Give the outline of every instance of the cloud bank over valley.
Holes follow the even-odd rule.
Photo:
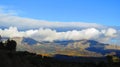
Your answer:
[[[115,29],[111,28],[105,29],[100,30],[95,28],[90,28],[79,30],[74,30],[63,32],[58,32],[55,30],[54,30],[47,28],[42,28],[34,30],[18,31],[17,27],[11,27],[7,29],[0,29],[0,32],[1,36],[6,37],[12,37],[10,38],[17,37],[29,37],[34,39],[38,41],[49,41],[51,42],[57,40],[80,40],[84,39],[91,40],[95,40],[103,42],[106,42],[110,40],[119,36],[119,32]]]

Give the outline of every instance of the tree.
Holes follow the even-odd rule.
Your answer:
[[[2,38],[0,34],[0,43],[2,40]]]
[[[2,42],[2,38],[0,34],[0,49],[3,50],[4,48],[4,43]]]
[[[6,49],[6,50],[15,51],[16,51],[16,45],[17,45],[16,41],[12,40],[10,40],[8,39],[6,43],[6,47],[5,45]]]
[[[4,44],[1,40],[0,45],[0,50],[3,50],[4,48]]]
[[[106,57],[108,62],[111,63],[113,62],[112,58],[114,57],[109,55],[107,56]]]

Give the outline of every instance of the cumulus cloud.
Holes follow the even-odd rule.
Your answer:
[[[112,28],[110,28],[103,30],[99,30],[95,28],[90,28],[79,30],[75,30],[63,32],[58,32],[55,30],[50,29],[46,28],[47,29],[42,28],[34,30],[19,31],[18,30],[16,27],[11,27],[8,29],[0,29],[0,35],[4,37],[29,37],[34,39],[38,41],[49,41],[51,42],[55,40],[76,40],[89,39],[96,40],[100,40],[100,39],[105,41],[106,38],[106,41],[112,39],[110,38],[114,38],[118,35],[116,30]]]
[[[117,32],[115,29],[111,28],[109,28],[106,32],[104,29],[104,33],[106,33],[105,36],[111,37],[115,37]]]
[[[0,35],[4,36],[5,37],[22,37],[24,33],[25,32],[19,32],[16,27],[11,27],[8,29],[3,29],[5,30],[0,29]]]

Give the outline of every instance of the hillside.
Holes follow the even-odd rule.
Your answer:
[[[10,38],[14,40],[18,43],[17,47],[17,51],[26,51],[33,52],[39,54],[54,54],[52,55],[57,54],[61,54],[73,56],[87,56],[100,57],[110,53],[114,52],[118,55],[120,56],[120,46],[117,46],[117,47],[114,45],[106,44],[102,43],[92,40],[80,40],[72,41],[74,40],[61,41],[57,41],[49,42],[45,41],[39,42],[31,38],[27,38],[23,37],[25,38],[15,37],[17,38]]]
[[[97,58],[83,57],[77,57],[67,56],[61,55],[57,55],[54,57],[50,57],[44,56],[44,57],[40,55],[34,54],[36,53],[31,53],[24,51],[25,52],[21,51],[23,52],[20,51],[16,52],[6,51],[0,50],[0,67],[119,67],[120,65],[120,63],[116,62],[118,63],[108,62],[107,63],[102,61],[105,60],[105,59],[101,57],[102,58],[99,58],[95,57]],[[91,61],[96,61],[94,62],[93,62]],[[96,62],[97,62],[98,63],[94,63]]]
[[[0,45],[0,67],[105,67],[103,66],[108,67],[114,67],[112,66],[116,67],[120,66],[120,59],[118,57],[111,55],[109,57],[109,55],[105,57],[91,57],[87,56],[89,57],[84,56],[78,57],[80,56],[72,56],[61,54],[55,54],[54,56],[50,57],[40,54],[33,53],[25,51],[16,51],[16,47],[17,45],[16,41],[12,40],[10,40],[8,39],[4,44],[1,40]]]

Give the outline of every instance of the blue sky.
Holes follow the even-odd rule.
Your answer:
[[[119,9],[120,5],[120,0],[1,0],[0,2],[0,6],[4,6],[8,8],[9,9],[17,11],[19,16],[23,17],[27,17],[41,20],[53,21],[66,22],[80,22],[95,23],[104,25],[113,26],[120,26],[120,7]]]
[[[4,36],[5,37],[30,37],[34,39],[39,41],[41,39],[46,41],[63,40],[72,40],[89,39],[96,40],[102,42],[109,43],[114,41],[118,41],[117,42],[118,45],[120,42],[120,18],[120,10],[119,5],[120,7],[120,0],[1,0],[0,3],[0,35]]]

